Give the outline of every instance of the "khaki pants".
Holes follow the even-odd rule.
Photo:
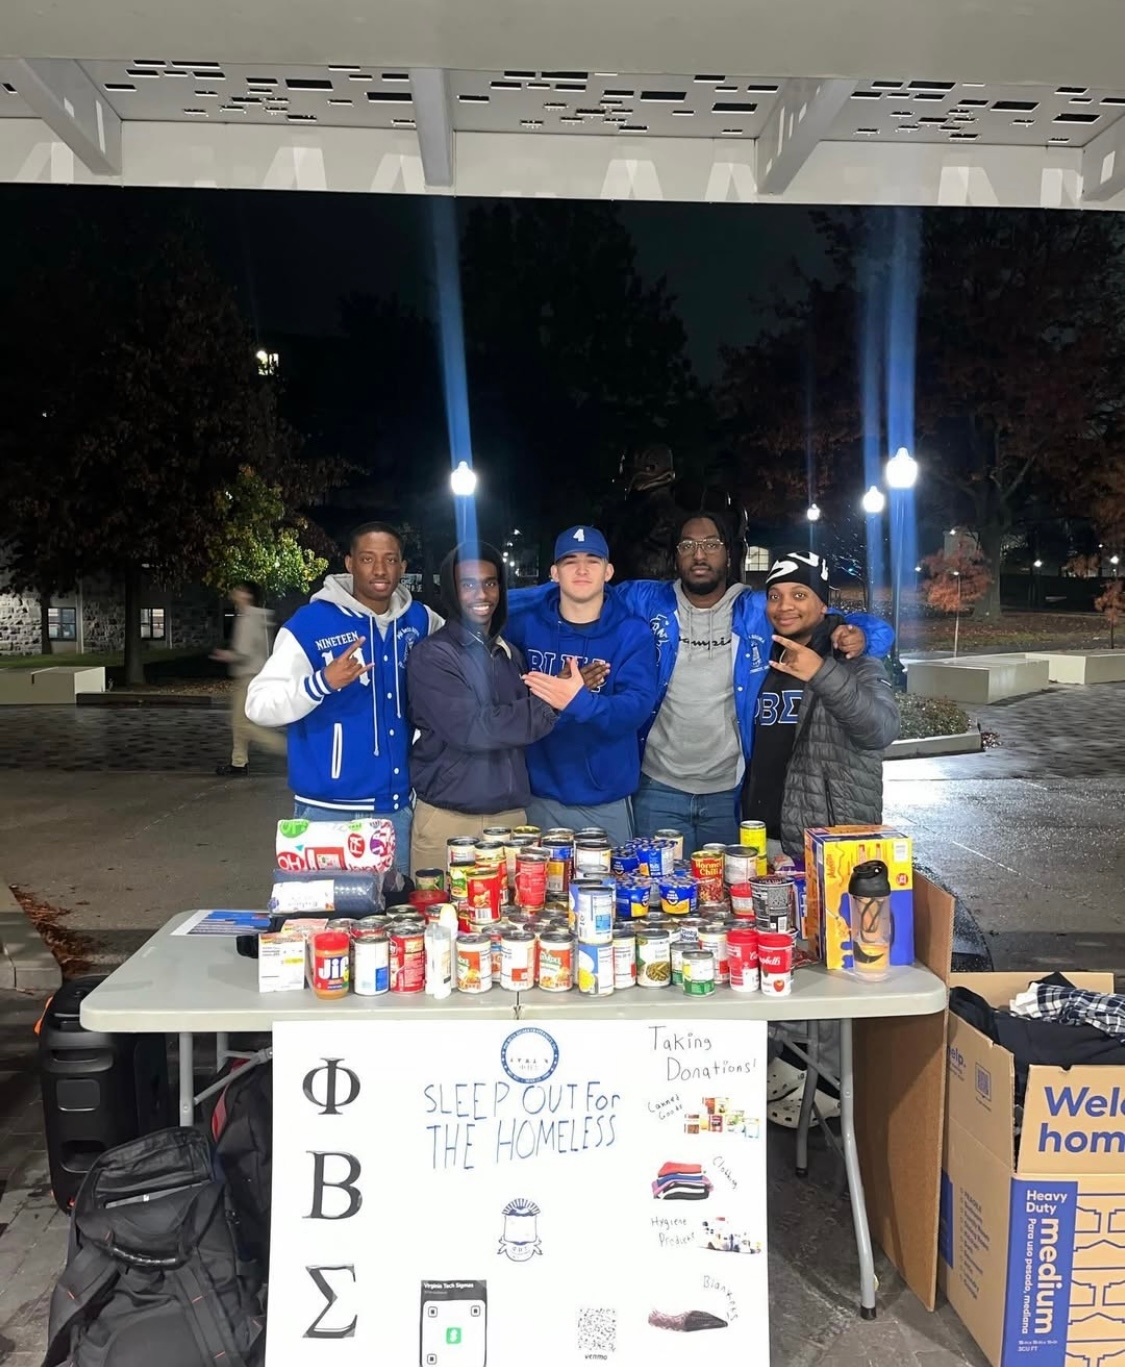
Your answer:
[[[444,870],[447,864],[447,839],[457,836],[479,837],[487,826],[513,827],[525,824],[525,812],[521,808],[492,814],[468,815],[434,807],[420,799],[416,802],[411,840],[411,874],[422,868],[438,868]]]
[[[232,680],[231,701],[231,718],[232,742],[231,765],[240,768],[248,763],[248,747],[251,741],[265,749],[280,755],[285,755],[287,751],[285,729],[281,728],[268,728],[257,725],[247,718],[245,708],[251,677],[237,677]]]

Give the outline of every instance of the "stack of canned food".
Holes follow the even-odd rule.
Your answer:
[[[453,948],[453,986],[465,993],[483,993],[493,988],[582,993],[596,997],[629,988],[658,989],[677,987],[690,996],[705,996],[726,985],[739,992],[787,993],[791,981],[797,907],[794,879],[767,871],[764,828],[744,822],[738,847],[711,846],[684,857],[682,836],[672,830],[613,849],[602,830],[489,829],[480,839],[450,839],[446,869],[418,870],[410,907],[352,925],[352,990],[361,995],[422,992],[425,987],[424,927],[450,905],[456,909],[458,932]]]

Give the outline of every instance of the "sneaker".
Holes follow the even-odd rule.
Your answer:
[[[239,776],[247,776],[249,771],[249,765],[236,766],[228,763],[217,765],[215,771],[216,775],[232,777]]]

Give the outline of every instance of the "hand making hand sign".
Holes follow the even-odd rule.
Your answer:
[[[557,711],[563,711],[586,685],[583,672],[579,670],[576,657],[567,657],[565,672],[557,676],[537,671],[531,671],[523,676],[523,680],[532,694],[546,703]]]
[[[335,691],[341,690],[374,668],[374,663],[367,664],[363,662],[361,648],[367,638],[361,636],[347,646],[324,670],[324,679],[328,686]]]
[[[771,662],[773,669],[806,682],[812,679],[824,662],[821,656],[808,646],[779,635],[773,635],[773,641],[783,647],[780,657]]]

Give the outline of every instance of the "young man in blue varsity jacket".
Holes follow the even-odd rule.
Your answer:
[[[412,732],[406,702],[406,659],[414,644],[442,625],[442,619],[413,598],[400,582],[406,566],[400,534],[386,523],[365,523],[352,533],[345,574],[328,576],[322,589],[278,631],[270,659],[249,686],[245,711],[250,720],[264,726],[288,726],[288,777],[295,796],[295,816],[315,820],[347,820],[373,816],[391,819],[396,831],[396,866],[408,869],[412,812],[408,759]]]

